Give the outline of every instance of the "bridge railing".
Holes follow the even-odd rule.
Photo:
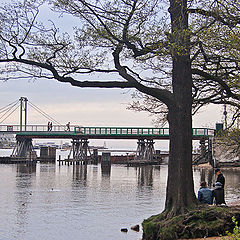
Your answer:
[[[71,125],[70,128],[70,132],[74,132],[75,134],[86,135],[112,135],[112,136],[116,135],[121,136],[121,135],[142,136],[169,136],[169,128],[155,128],[121,127],[86,127]],[[27,125],[26,130],[24,125],[22,128],[22,132],[47,132],[45,131],[53,132],[67,132],[67,129],[65,125],[53,125],[51,131],[49,130],[47,125]],[[214,136],[214,129],[202,128],[193,128],[193,136],[198,137],[205,136],[209,137],[210,136]],[[0,132],[5,132],[12,133],[20,132],[20,125],[0,125]]]
[[[169,136],[169,128],[139,128],[119,127],[75,127],[75,130],[74,130],[76,134],[91,135],[129,135],[134,136],[132,135],[153,136]],[[214,136],[214,129],[200,128],[193,128],[193,136]]]
[[[25,132],[36,132],[49,131],[48,126],[46,125],[27,125],[26,129],[25,126],[22,126],[22,131]],[[20,125],[0,125],[0,132],[20,132]],[[53,125],[51,129],[51,131],[55,132],[59,132],[66,131],[67,129],[65,125]],[[71,125],[70,127],[70,131],[74,131],[74,130],[76,126]]]
[[[168,136],[169,134],[169,129],[167,128],[138,128],[120,127],[75,127],[75,132],[76,134],[93,135],[157,135]]]
[[[203,128],[193,128],[193,136],[214,136],[215,134],[215,129]]]

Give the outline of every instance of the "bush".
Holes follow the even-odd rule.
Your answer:
[[[232,218],[232,222],[233,222],[235,226],[233,230],[233,233],[231,233],[228,231],[226,232],[227,236],[228,237],[224,237],[221,239],[226,240],[240,240],[240,227],[238,226],[238,222],[235,217],[234,215]]]

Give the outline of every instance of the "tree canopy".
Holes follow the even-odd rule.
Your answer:
[[[19,71],[30,76],[54,78],[63,82],[69,82],[73,85],[83,87],[113,87],[136,88],[145,94],[144,86],[150,87],[156,90],[161,89],[164,97],[160,100],[166,104],[170,96],[165,90],[171,93],[172,59],[173,52],[180,53],[185,50],[183,44],[172,41],[173,35],[180,39],[179,31],[171,32],[171,25],[168,12],[169,2],[164,0],[142,1],[68,1],[52,0],[47,7],[47,1],[25,1],[1,8],[1,62],[8,62],[8,68],[3,68],[8,74],[3,76],[7,79],[9,72]],[[189,24],[187,31],[183,33],[190,37],[191,66],[193,79],[193,107],[195,112],[202,106],[209,103],[220,104],[229,104],[235,107],[236,112],[239,108],[239,49],[240,44],[239,19],[239,1],[201,1],[187,1]],[[63,14],[71,14],[73,18],[74,36],[67,33],[61,33],[54,23],[43,26],[38,19],[42,9],[50,6],[53,11]],[[100,73],[115,73],[121,75],[120,81],[90,81],[78,81],[78,74]],[[20,62],[29,64],[30,68],[25,65],[20,66]],[[153,90],[151,96],[155,97]],[[117,79],[117,74],[112,79]]]

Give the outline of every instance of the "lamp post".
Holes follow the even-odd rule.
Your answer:
[[[224,105],[224,113],[223,111],[224,117],[225,129],[227,129],[227,108],[225,103]]]

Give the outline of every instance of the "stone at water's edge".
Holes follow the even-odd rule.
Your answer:
[[[190,211],[186,214],[177,216],[170,219],[163,219],[161,214],[153,216],[147,219],[142,223],[143,227],[143,240],[169,240],[180,239],[201,238],[215,236],[226,235],[226,231],[232,231],[235,226],[232,221],[232,217],[235,216],[238,222],[240,222],[240,206],[230,207],[202,206],[199,206],[197,209]]]
[[[132,226],[131,229],[131,230],[138,231],[136,232],[140,231],[140,226],[138,225],[134,225],[136,226]]]

